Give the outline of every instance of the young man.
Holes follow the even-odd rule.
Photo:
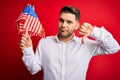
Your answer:
[[[92,25],[88,23],[83,23],[80,27],[79,19],[80,21],[80,13],[78,9],[74,7],[68,6],[64,6],[60,12],[60,14],[58,24],[58,32],[56,36],[52,36],[41,39],[38,44],[35,55],[32,46],[32,41],[29,35],[30,34],[23,34],[21,39],[20,42],[20,48],[22,49],[23,53],[23,61],[28,69],[33,75],[42,69],[43,69],[44,73],[44,80],[85,80],[86,78],[86,74],[88,67],[89,61],[90,61],[92,56],[102,54],[111,54],[116,52],[120,49],[119,45],[109,32],[102,27],[103,28],[97,28],[96,26],[92,26]],[[76,31],[79,27],[79,34],[83,36],[83,38],[78,38],[80,37],[75,36],[74,31],[75,29]],[[86,37],[89,36],[90,36],[96,40],[96,41],[91,40]]]

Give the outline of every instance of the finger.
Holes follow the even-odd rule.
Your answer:
[[[81,28],[79,31],[85,33],[86,33],[86,30]]]
[[[31,36],[29,34],[27,29],[26,32],[27,33],[25,33],[27,37],[28,40],[31,40]]]
[[[84,33],[84,35],[88,36],[90,32],[90,29],[82,25],[81,28],[80,30],[79,28],[79,31]]]
[[[87,31],[89,30],[80,29],[79,32],[80,35],[84,36],[88,36],[88,32]]]
[[[81,25],[81,29],[85,29],[87,28],[83,25]]]
[[[20,47],[23,51],[26,47],[20,46]]]
[[[26,30],[22,35],[22,36],[27,37],[28,36],[28,32]]]
[[[20,45],[25,46],[27,46],[28,40],[26,35],[24,35],[21,37],[20,44]]]
[[[87,30],[89,28],[87,26],[83,24],[81,27],[83,29]]]
[[[84,27],[88,28],[88,23],[83,23]]]
[[[28,30],[26,30],[25,35],[28,35]]]
[[[22,44],[26,45],[28,43],[26,41],[22,40],[21,39],[20,44]]]
[[[21,47],[25,47],[26,45],[25,44],[20,42],[19,45]]]
[[[84,36],[88,36],[89,35],[89,31],[88,30],[81,29],[79,30],[79,34],[80,34]]]
[[[28,34],[29,36],[28,30],[26,30],[25,34],[28,39]]]
[[[30,40],[30,36],[28,32],[28,30],[26,30],[25,34],[22,34],[22,38],[27,41],[28,40]]]
[[[24,38],[28,39],[27,38],[27,35],[26,34],[22,34],[21,39]]]
[[[27,40],[27,36],[22,36],[21,39],[21,41],[26,42],[27,42],[28,38]]]
[[[30,42],[31,38],[31,37],[28,33],[27,38]]]
[[[88,23],[87,23],[82,24],[84,25],[90,29],[93,29],[93,26],[92,25]]]
[[[82,44],[84,44],[87,37],[88,36],[83,36],[81,42],[82,40]]]

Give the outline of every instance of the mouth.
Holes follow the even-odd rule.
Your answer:
[[[67,32],[67,30],[63,29],[59,29],[60,32]]]

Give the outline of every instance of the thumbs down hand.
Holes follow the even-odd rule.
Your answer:
[[[79,34],[83,36],[82,39],[81,43],[82,42],[83,45],[85,43],[85,39],[91,34],[93,30],[93,26],[89,23],[84,23],[80,26],[79,30]]]

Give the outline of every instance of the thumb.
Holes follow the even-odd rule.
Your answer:
[[[31,37],[30,36],[28,32],[28,30],[26,30],[25,35],[26,35],[28,40],[30,40]]]
[[[85,42],[85,38],[86,40],[87,36],[83,36],[82,39],[82,41],[81,41],[83,45]]]

